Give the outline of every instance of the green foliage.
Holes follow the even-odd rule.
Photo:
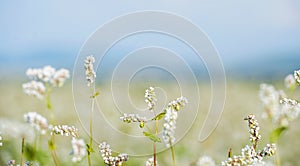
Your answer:
[[[153,134],[152,133],[146,132],[144,130],[143,134],[147,137],[154,142],[161,142],[161,139]]]
[[[165,115],[166,114],[166,110],[164,110],[164,111],[157,115],[153,118],[150,120],[158,120],[162,119]]]
[[[273,143],[277,143],[280,137],[284,131],[288,129],[287,127],[279,127],[275,129],[271,132],[270,137],[270,142]]]
[[[45,165],[47,162],[49,157],[47,153],[44,151],[35,149],[34,147],[29,144],[26,144],[25,147],[25,156],[27,160],[32,161],[38,161],[38,163],[42,164],[40,165]]]

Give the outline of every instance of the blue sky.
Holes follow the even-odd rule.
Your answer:
[[[22,1],[5,1],[0,1],[0,59],[2,65],[6,64],[17,63],[21,66],[44,64],[51,62],[61,66],[65,65],[72,66],[81,47],[87,38],[99,27],[106,22],[116,17],[127,13],[145,10],[158,10],[170,12],[180,15],[187,18],[206,32],[218,50],[226,68],[235,65],[247,64],[247,61],[255,61],[272,59],[275,57],[291,59],[300,57],[300,1],[296,0],[234,1],[221,1],[213,0],[209,1],[191,0],[184,1],[174,0],[157,0],[147,1],[141,0],[119,1],[72,1],[68,0],[60,1],[56,0],[48,1],[38,1],[34,0]]]

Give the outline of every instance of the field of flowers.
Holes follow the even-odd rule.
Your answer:
[[[1,92],[0,99],[0,165],[33,165],[147,165],[194,165],[198,166],[211,165],[300,165],[298,158],[300,154],[299,129],[298,130],[300,107],[299,100],[300,71],[291,71],[291,74],[279,81],[266,83],[261,82],[235,81],[230,80],[227,84],[227,93],[225,107],[219,125],[210,136],[203,142],[198,141],[199,131],[209,108],[209,84],[205,82],[198,85],[199,91],[207,96],[201,98],[199,113],[192,127],[178,143],[176,136],[176,129],[180,128],[176,122],[188,115],[189,96],[178,96],[171,91],[170,95],[175,97],[160,110],[155,108],[160,101],[156,95],[156,87],[146,87],[142,82],[136,86],[135,95],[142,98],[139,103],[144,105],[153,117],[147,118],[137,114],[124,114],[116,118],[116,128],[126,131],[135,130],[141,133],[148,143],[141,145],[136,145],[132,141],[119,137],[106,138],[107,133],[96,131],[104,131],[107,126],[104,121],[96,121],[94,114],[98,100],[104,100],[108,95],[107,87],[98,85],[94,68],[94,56],[88,56],[82,64],[82,69],[85,73],[86,79],[86,85],[90,91],[88,98],[81,98],[87,103],[89,108],[86,112],[89,125],[85,128],[75,110],[73,101],[71,81],[71,72],[65,69],[56,69],[50,66],[24,71],[24,77],[18,79],[2,81],[0,87]],[[130,151],[139,151],[139,149],[151,149],[152,154],[141,156],[126,154]],[[114,147],[118,144],[122,144],[122,152],[115,152]],[[104,114],[110,114],[110,109],[103,108]],[[161,82],[164,84],[175,89],[176,85]],[[160,153],[157,148],[162,146],[167,148]]]

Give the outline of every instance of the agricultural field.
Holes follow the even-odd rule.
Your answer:
[[[24,120],[24,115],[29,112],[36,112],[56,124],[74,126],[78,129],[78,136],[88,144],[90,138],[89,127],[89,115],[90,99],[85,97],[86,89],[77,90],[76,93],[80,93],[79,103],[74,104],[71,80],[67,79],[65,85],[59,88],[53,88],[51,95],[51,109],[53,113],[47,107],[44,100],[39,100],[23,93],[22,85],[29,80],[25,76],[18,79],[7,79],[1,82],[0,111],[0,127],[2,142],[0,149],[0,165],[6,165],[11,159],[20,164],[23,154],[23,162],[27,160],[42,165],[54,165],[55,163],[51,156],[51,150],[48,145],[49,133],[43,135]],[[261,149],[270,142],[270,134],[276,126],[270,119],[263,118],[264,108],[259,96],[260,85],[262,82],[230,79],[227,83],[225,105],[219,122],[215,130],[203,141],[199,141],[199,133],[210,107],[211,88],[209,83],[204,81],[198,84],[197,88],[201,97],[196,117],[188,131],[178,137],[182,137],[174,146],[176,165],[196,165],[198,160],[202,156],[210,156],[218,166],[228,159],[229,149],[232,149],[232,155],[239,155],[241,150],[246,144],[250,145],[248,123],[243,119],[250,114],[254,114],[259,124],[261,138],[258,143],[257,148]],[[151,140],[142,134],[143,129],[137,124],[122,123],[120,119],[121,115],[114,107],[115,103],[111,103],[107,98],[111,96],[110,87],[98,85],[96,80],[95,85],[100,92],[95,98],[95,113],[93,117],[93,148],[94,152],[91,152],[91,162],[95,165],[105,165],[98,146],[102,141],[106,141],[118,153],[129,153],[129,159],[122,165],[143,165],[152,154],[147,152],[152,151],[152,145]],[[281,134],[276,144],[276,156],[268,157],[263,161],[275,164],[279,155],[281,165],[300,165],[298,158],[300,153],[298,140],[299,134],[298,126],[300,122],[296,117]],[[88,158],[86,152],[78,162],[74,162],[72,150],[71,137],[58,134],[55,138],[55,149],[59,165],[88,165]],[[157,92],[158,103],[161,99],[164,104],[158,109],[162,109],[166,102],[180,96],[177,85],[167,81],[153,86],[162,87],[168,87],[162,94],[159,88]],[[143,97],[148,84],[140,82],[130,86],[129,95],[124,97],[130,96],[133,103],[139,107],[147,107]],[[171,150],[164,148],[163,141],[158,144],[157,160],[159,165],[172,165]],[[189,102],[178,115],[178,121],[176,130],[182,130],[180,125],[192,120],[190,118],[196,110],[189,110],[189,104],[195,104]],[[300,94],[297,88],[292,92],[285,87],[284,80],[270,82],[278,89],[284,89],[287,95],[299,98]],[[157,135],[162,138],[163,125],[160,121]],[[144,137],[137,142],[132,140],[129,134]],[[123,136],[112,131],[110,126],[129,135]],[[76,110],[76,106],[87,108],[86,113]],[[22,144],[22,138],[24,138],[24,152],[21,154]],[[131,107],[126,108],[126,103],[121,110],[131,110]],[[103,120],[100,115],[104,115],[107,119]],[[115,89],[115,91],[122,91],[122,89]],[[147,155],[138,155],[139,152]],[[185,91],[192,91],[195,89],[189,89]],[[88,150],[84,144],[83,149]],[[153,128],[153,123],[148,125]],[[190,96],[185,96],[188,100]]]

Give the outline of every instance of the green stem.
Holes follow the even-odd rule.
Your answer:
[[[21,154],[21,160],[20,165],[23,166],[24,166],[24,145],[25,139],[26,138],[22,137],[22,141]]]
[[[170,147],[172,154],[173,166],[176,166],[175,151],[174,147],[171,142],[170,143]]]
[[[51,154],[54,162],[56,166],[59,166],[59,164],[55,149],[56,149],[55,145],[54,141],[55,143],[55,138],[54,133],[51,137],[51,139],[49,141],[49,147],[48,145],[50,152],[51,150]]]
[[[89,149],[87,150],[88,154],[88,164],[89,166],[93,165],[91,163],[91,153],[93,150],[92,151],[93,135],[93,127],[92,129],[93,123],[93,117],[94,105],[95,101],[94,96],[93,96],[95,92],[94,88],[91,88],[91,104],[90,119],[90,136]]]
[[[156,166],[156,159],[157,161],[156,156],[156,142],[154,142],[153,152],[154,150],[153,154],[154,164],[154,166]],[[158,132],[158,120],[155,120],[155,136],[157,136]]]

